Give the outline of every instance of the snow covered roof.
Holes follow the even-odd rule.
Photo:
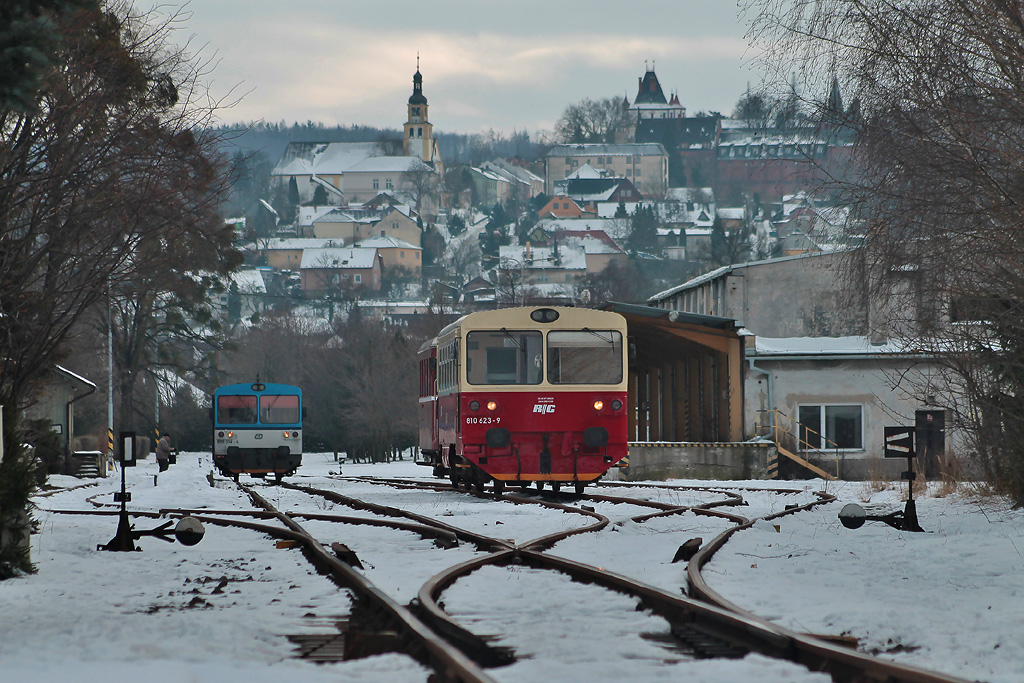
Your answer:
[[[610,254],[620,254],[625,253],[602,231],[598,231],[600,235],[596,234],[592,235],[587,233],[563,233],[565,236],[564,246],[577,245],[583,248],[584,252],[589,255]],[[603,237],[608,239],[601,239]]]
[[[665,148],[659,143],[607,144],[601,143],[597,144],[572,144],[554,145],[546,156],[553,157],[597,155],[608,156],[661,156],[666,155]]]
[[[833,356],[888,355],[913,353],[916,351],[892,340],[882,344],[872,344],[868,336],[770,338],[757,336],[755,340],[753,355],[762,356]]]
[[[481,167],[470,167],[471,171],[475,172],[490,181],[498,183],[507,183],[511,184],[511,180],[498,172]]]
[[[666,202],[685,202],[708,203],[713,204],[715,201],[713,188],[709,187],[673,187],[667,189],[664,198]]]
[[[343,197],[345,194],[331,183],[315,175],[310,178],[310,183],[323,187],[328,192],[338,197]]]
[[[609,219],[613,219],[618,211],[619,203],[611,202],[601,202],[596,205],[597,213],[598,218]],[[637,206],[642,202],[621,202],[628,215],[633,215]]]
[[[380,147],[376,142],[345,142],[327,143],[291,142],[272,172],[271,176],[290,175],[339,175],[349,171],[352,167],[368,158],[382,154]]]
[[[266,294],[266,286],[261,271],[254,269],[246,269],[233,272],[228,276],[231,281],[236,284],[239,292],[246,294]]]
[[[376,248],[339,248],[305,249],[302,254],[301,269],[365,269],[374,267],[377,252]]]
[[[599,179],[604,177],[604,174],[593,168],[589,163],[584,163],[575,171],[567,176],[566,176],[565,180],[589,179]]]
[[[804,258],[814,258],[826,255],[821,252],[810,252],[795,255],[731,265],[724,266],[694,278],[676,286],[658,293],[648,298],[647,303],[655,303],[669,298],[682,291],[695,288],[717,278],[730,273],[735,270],[772,263],[777,263]],[[688,230],[687,235],[693,234]]]
[[[514,245],[499,247],[499,263],[515,263],[514,269],[521,267],[527,270],[586,270],[586,252],[580,244],[565,244],[558,246],[558,254],[556,258],[554,247],[525,247]]]
[[[572,231],[601,230],[614,239],[623,239],[628,235],[630,228],[630,222],[626,219],[585,217],[587,218],[546,218],[539,221],[536,226],[548,232],[561,230]]]
[[[57,371],[71,378],[95,389],[97,385],[89,380],[59,365],[55,365]]]
[[[335,247],[343,246],[343,240],[336,238],[331,239],[317,238],[270,238],[266,240],[259,240],[255,243],[247,246],[247,249],[260,251],[271,250],[298,250],[314,248]]]
[[[523,166],[510,163],[503,159],[497,159],[493,161],[486,162],[481,166],[487,168],[497,167],[506,173],[511,175],[524,182],[543,184],[544,179]]]
[[[725,208],[717,208],[716,214],[724,220],[742,220],[745,215],[745,207],[727,207]]]
[[[497,165],[493,162],[488,161],[481,164],[478,170],[482,172],[486,172],[503,179],[507,182],[522,185],[529,185],[531,180],[521,177],[516,173],[514,167],[506,167]]]
[[[297,224],[301,226],[310,226],[320,217],[329,213],[337,208],[336,206],[298,206]]]
[[[321,215],[315,219],[314,223],[370,223],[378,221],[381,215],[378,210],[352,210],[336,208],[336,209]]]
[[[361,172],[376,172],[380,173],[416,171],[426,170],[433,172],[434,170],[417,157],[405,156],[373,156],[361,160],[346,170],[350,173]]]
[[[358,248],[374,248],[378,249],[385,248],[396,248],[418,250],[422,248],[406,241],[390,236],[379,236],[370,238],[357,242],[354,246]]]

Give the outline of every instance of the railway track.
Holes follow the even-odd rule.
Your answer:
[[[245,528],[299,546],[316,568],[353,593],[354,606],[342,637],[311,637],[299,644],[300,655],[322,661],[391,649],[407,653],[431,668],[441,680],[464,681],[493,680],[487,669],[515,662],[515,653],[494,645],[490,638],[473,633],[444,609],[445,593],[482,570],[527,570],[568,576],[574,581],[628,596],[642,609],[667,622],[673,649],[695,658],[733,658],[755,653],[800,664],[812,671],[826,672],[836,681],[954,681],[958,679],[878,659],[814,638],[782,629],[720,598],[703,580],[699,570],[730,537],[760,519],[773,520],[831,500],[821,493],[811,502],[790,505],[778,512],[748,518],[735,513],[745,508],[742,492],[717,488],[607,484],[588,495],[504,492],[500,500],[510,505],[535,505],[580,520],[576,524],[519,542],[446,522],[433,515],[369,501],[328,489],[295,484],[272,487],[241,487],[257,509],[248,511],[184,509],[136,510],[130,514],[145,517],[194,515],[207,524]],[[687,597],[586,562],[562,556],[558,546],[577,536],[606,532],[613,523],[595,508],[634,506],[642,511],[627,519],[640,525],[693,514],[713,518],[723,529],[697,552],[686,566]],[[374,572],[360,570],[354,557],[326,540],[322,525],[382,528],[416,534],[442,549],[470,543],[479,554],[436,572],[422,584],[414,600],[403,603],[369,581]],[[363,513],[355,516],[308,509],[281,511],[263,495],[268,491],[287,491],[328,501]],[[494,492],[459,491],[427,482],[374,479],[373,485],[436,493],[495,501]],[[669,490],[672,495],[690,489],[709,499],[688,506],[631,495]],[[116,514],[98,494],[89,500],[97,509],[90,511],[53,510],[63,514]],[[781,497],[800,495],[803,490],[779,489]]]
[[[697,506],[680,506],[602,494],[567,496],[578,501],[639,505],[659,508],[658,512],[635,516],[633,521],[645,521],[655,516],[688,512],[724,517],[735,524],[700,550],[688,564],[687,574],[691,594],[700,600],[673,595],[620,574],[545,552],[564,539],[577,534],[598,531],[608,526],[608,518],[585,508],[578,508],[543,498],[496,492],[503,499],[516,504],[536,504],[573,513],[589,514],[597,521],[591,525],[546,535],[508,547],[501,547],[485,556],[468,560],[437,574],[425,583],[418,595],[419,605],[430,614],[431,623],[442,632],[459,631],[461,627],[442,609],[440,602],[446,588],[484,567],[517,565],[561,572],[578,581],[595,585],[632,596],[646,609],[668,621],[673,636],[696,657],[739,657],[751,652],[799,663],[811,670],[826,672],[838,681],[905,681],[918,683],[960,680],[917,668],[880,660],[819,639],[782,629],[726,601],[709,588],[700,575],[700,569],[717,549],[723,546],[731,534],[748,527],[757,520],[711,509],[723,505],[742,505],[742,499],[738,494],[711,488],[689,487],[694,489],[727,493],[724,499]],[[788,505],[785,510],[760,518],[773,520],[834,500],[833,496],[818,493],[815,501],[802,505]],[[450,487],[406,481],[376,481],[383,484],[411,488],[450,491]],[[777,494],[791,495],[803,492],[796,489],[776,489]],[[465,495],[486,496],[478,491],[461,491]],[[495,546],[508,546],[493,538]]]

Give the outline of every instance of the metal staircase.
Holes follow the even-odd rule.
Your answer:
[[[791,417],[779,410],[757,411],[759,419],[755,427],[756,436],[767,436],[776,446],[776,454],[769,455],[767,466],[768,479],[779,479],[779,456],[782,456],[824,479],[833,480],[838,479],[839,469],[838,445],[830,441],[817,432],[802,425]],[[811,462],[804,455],[821,460],[832,460],[835,464],[835,475],[831,474]],[[818,438],[819,442],[828,445],[828,450],[814,446],[801,435],[813,435]]]

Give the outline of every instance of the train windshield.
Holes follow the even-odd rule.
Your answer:
[[[618,330],[594,330],[586,329],[582,331],[550,331],[547,336],[547,364],[548,382],[554,384],[619,384],[623,379],[622,336]]]
[[[299,395],[275,395],[265,394],[260,396],[260,422],[264,424],[297,424],[300,420]]]
[[[217,410],[216,414],[217,422],[223,424],[255,424],[257,420],[257,397],[253,395],[222,395],[217,398]]]
[[[468,383],[476,385],[490,384],[509,385],[532,385],[541,383],[543,366],[542,357],[542,334],[535,330],[511,330],[503,329],[495,331],[472,331],[467,335],[466,352]]]

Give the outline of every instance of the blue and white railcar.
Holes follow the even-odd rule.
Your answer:
[[[213,456],[215,465],[221,473],[236,480],[242,472],[262,479],[272,472],[278,481],[295,473],[302,460],[302,419],[304,415],[301,389],[296,385],[257,382],[250,384],[234,384],[220,387],[214,391],[212,412],[213,426]]]

